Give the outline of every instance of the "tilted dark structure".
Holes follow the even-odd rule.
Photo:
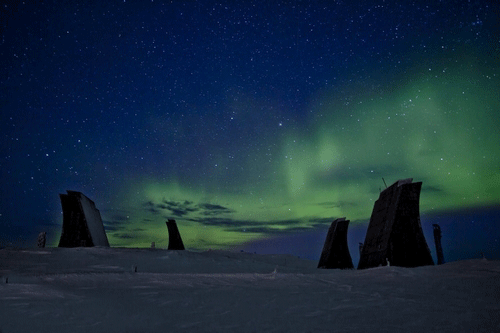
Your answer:
[[[95,206],[94,202],[80,192],[72,191],[67,190],[67,194],[60,194],[61,203],[63,211],[63,220],[62,233],[60,238],[59,247],[83,247],[102,246],[109,247],[109,243],[107,238],[99,211]]]
[[[347,244],[347,232],[349,221],[344,218],[339,218],[333,221],[328,231],[318,265],[318,268],[333,269],[352,269],[354,268]]]
[[[46,242],[46,232],[40,232],[37,239],[37,244],[38,248],[45,248]]]
[[[441,242],[441,230],[439,225],[437,224],[433,224],[433,232],[435,245],[436,249],[437,259],[437,264],[439,265],[444,264],[444,257]]]
[[[434,264],[431,254],[422,230],[419,214],[419,201],[422,182],[413,183],[411,178],[397,181],[380,193],[380,197],[375,203],[359,262],[358,269],[362,269],[387,265],[389,261],[391,266],[414,267]]]
[[[169,237],[169,241],[168,250],[185,250],[178,228],[176,224],[176,221],[172,219],[169,219],[166,223],[168,229]]]

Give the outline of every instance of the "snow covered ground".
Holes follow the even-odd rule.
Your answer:
[[[271,332],[500,332],[500,261],[471,260],[448,263],[444,265],[413,268],[385,267],[363,270],[316,270],[317,261],[304,260],[288,255],[265,255],[220,251],[196,252],[155,249],[91,248],[48,248],[44,249],[0,249],[0,333],[27,332]]]

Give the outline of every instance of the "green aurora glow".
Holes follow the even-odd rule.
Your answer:
[[[158,247],[168,247],[168,232],[164,221],[174,217],[187,249],[229,248],[316,257],[324,232],[333,219],[346,216],[350,221],[349,244],[353,260],[380,190],[402,178],[423,182],[420,204],[424,233],[429,237],[429,221],[443,224],[443,245],[454,259],[472,258],[480,251],[500,259],[498,219],[500,212],[500,26],[498,1],[407,2],[403,1],[248,1],[225,2],[195,1],[102,1],[97,5],[71,1],[13,1],[2,7],[0,61],[5,67],[0,79],[1,155],[0,246],[35,247],[38,233],[46,231],[49,246],[58,246],[63,220],[58,194],[77,190],[96,202],[111,246],[148,247],[154,241]]]
[[[490,87],[499,87],[500,77],[480,65],[467,63],[451,68],[443,67],[423,68],[411,75],[405,74],[388,84],[347,85],[341,89],[319,92],[310,103],[311,117],[305,126],[282,125],[278,123],[274,132],[259,138],[271,149],[249,153],[243,166],[234,172],[230,159],[224,159],[216,147],[207,147],[209,156],[216,156],[202,179],[159,179],[150,176],[136,177],[122,189],[113,206],[123,210],[126,223],[120,229],[107,231],[110,242],[117,246],[148,246],[154,240],[158,246],[167,246],[168,234],[164,223],[167,217],[176,218],[186,247],[202,249],[223,247],[262,238],[279,231],[302,230],[328,223],[336,217],[347,216],[353,223],[366,222],[385,180],[388,186],[398,179],[411,177],[416,181],[423,181],[420,211],[425,212],[498,204],[500,199],[499,141],[499,121],[500,101],[498,91]],[[272,121],[280,116],[259,114],[263,101],[249,99],[231,106],[232,112],[243,122],[259,126],[260,122]],[[103,220],[112,221],[113,217],[103,212]]]

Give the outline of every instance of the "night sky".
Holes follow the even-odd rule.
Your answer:
[[[349,241],[353,258],[381,189],[404,177],[423,182],[420,205],[422,224],[429,246],[433,252],[432,223],[441,224],[446,261],[478,257],[481,250],[487,257],[500,259],[500,3],[494,1],[412,1],[231,1],[221,4],[208,1],[116,1],[5,1],[0,9],[0,102],[1,150],[0,245],[35,246],[38,232],[47,231],[49,246],[58,246],[62,222],[59,194],[69,190],[80,191],[94,201],[101,213],[111,246],[149,247],[153,240],[160,247],[168,246],[167,217],[176,219],[187,249],[235,248],[258,252],[289,253],[317,259],[330,221],[344,216],[351,220]]]

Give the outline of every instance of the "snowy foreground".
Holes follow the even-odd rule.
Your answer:
[[[149,249],[99,248],[77,248],[71,249],[50,248],[28,250],[0,249],[0,333],[25,332],[256,332],[500,332],[500,261],[470,260],[417,268],[383,267],[364,270],[316,270],[317,262],[284,255],[262,255],[221,251],[197,252]]]

